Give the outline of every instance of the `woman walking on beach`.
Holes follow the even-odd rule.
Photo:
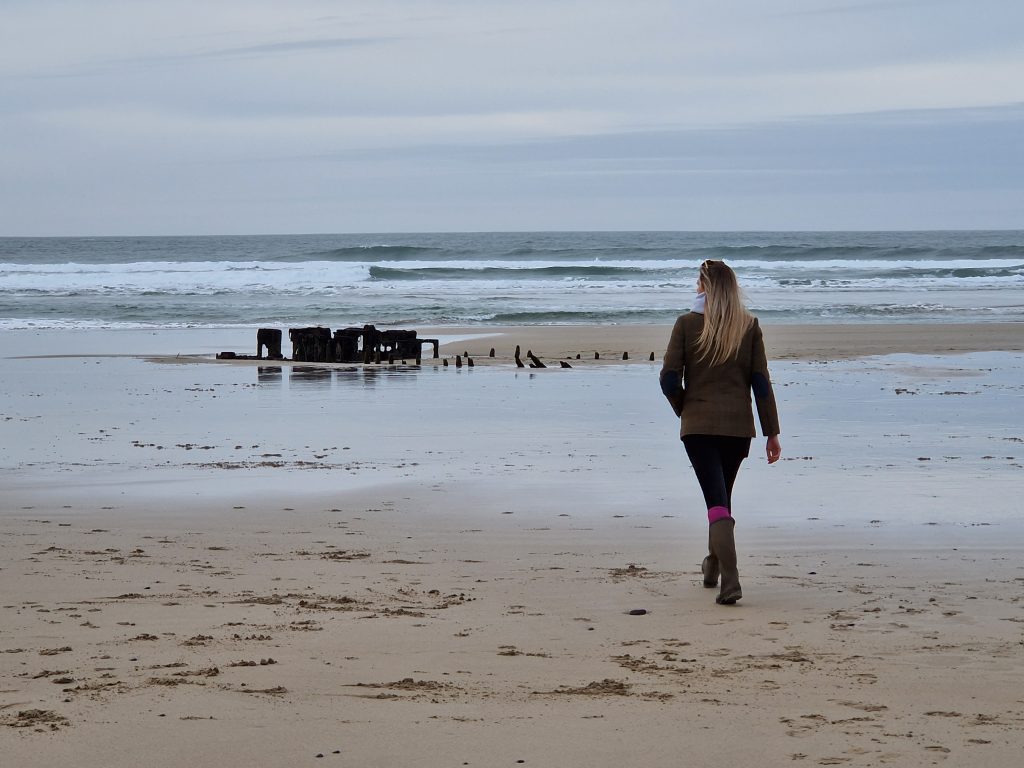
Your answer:
[[[731,499],[732,488],[742,461],[748,456],[751,440],[755,435],[750,391],[754,393],[762,434],[767,438],[766,453],[769,464],[777,462],[781,454],[778,417],[759,321],[745,308],[735,274],[723,261],[706,261],[701,266],[697,286],[698,292],[693,310],[677,318],[665,353],[660,387],[681,420],[681,438],[706,501],[709,524],[709,553],[702,562],[704,587],[712,588],[722,581],[716,603],[733,604],[742,597],[737,567]]]

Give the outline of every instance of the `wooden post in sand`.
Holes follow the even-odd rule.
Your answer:
[[[267,359],[282,359],[281,347],[282,341],[282,333],[281,329],[261,328],[257,332],[257,359],[262,359],[262,351],[265,346],[267,353]]]
[[[522,368],[526,366],[521,359],[521,349],[518,344],[515,349],[514,357],[516,364],[517,368]]]
[[[650,355],[649,360],[653,362],[655,360],[655,356],[654,352],[651,352]]]
[[[534,355],[532,351],[528,351],[527,356],[531,361],[530,368],[546,368],[547,366]]]
[[[495,356],[495,348],[490,348],[489,355],[490,358],[494,358]]]
[[[628,351],[627,351],[623,353],[622,360],[624,361],[628,361],[629,358]]]

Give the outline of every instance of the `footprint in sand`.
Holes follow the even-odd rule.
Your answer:
[[[867,712],[879,712],[887,710],[888,706],[877,704],[871,704],[859,702],[845,701],[835,701],[839,705],[853,708]]]

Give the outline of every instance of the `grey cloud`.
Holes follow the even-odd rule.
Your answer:
[[[831,6],[808,8],[776,12],[768,15],[782,18],[789,17],[804,17],[883,12],[920,7],[932,7],[944,3],[954,2],[957,0],[893,0],[889,2],[878,0],[874,2],[865,2]]]
[[[1024,155],[1016,138],[1024,132],[1024,104],[989,109],[908,111],[786,121],[723,129],[649,131],[470,146],[428,146],[288,158],[283,167],[317,167],[317,173],[361,180],[360,195],[378,189],[382,199],[406,189],[429,190],[446,199],[488,200],[495,205],[510,201],[548,201],[551,213],[584,210],[605,202],[617,204],[616,225],[627,228],[657,211],[663,218],[674,201],[689,200],[729,229],[731,221],[770,223],[769,209],[776,218],[775,227],[791,228],[815,220],[819,226],[881,226],[939,226],[943,221],[1010,224],[1020,219],[1007,214],[1008,201],[1024,197]],[[972,196],[989,202],[990,211],[963,214],[955,205]]]
[[[156,66],[166,64],[175,64],[196,61],[294,53],[350,49],[391,43],[401,39],[393,37],[349,37],[339,38],[295,40],[254,45],[171,54],[95,60],[70,69],[65,68],[48,72],[38,72],[23,76],[27,80],[42,80],[76,78],[120,73],[126,65]],[[9,76],[3,79],[20,79]]]
[[[6,183],[0,193],[0,231],[201,231],[366,227],[527,228],[610,226],[619,228],[865,226],[1021,226],[1024,207],[1024,106],[831,114],[879,106],[993,104],[1021,98],[1020,0],[956,3],[949,0],[787,0],[774,4],[622,4],[604,0],[583,16],[567,3],[481,4],[441,3],[451,21],[425,24],[412,20],[418,4],[401,2],[261,4],[262,12],[236,0],[228,12],[184,22],[177,3],[128,3],[134,13],[103,17],[83,4],[62,4],[65,13],[37,13],[0,66],[0,160]],[[224,219],[225,205],[234,205],[235,219]]]
[[[723,158],[732,166],[742,159],[744,168],[778,168],[784,158],[788,167],[807,168],[827,163],[830,167],[903,164],[910,165],[922,157],[945,166],[987,159],[989,164],[1002,164],[1008,169],[1024,163],[1024,154],[1015,138],[1024,132],[1024,102],[990,107],[872,112],[757,123],[745,126],[622,132],[539,140],[455,145],[440,144],[283,157],[279,159],[338,160],[429,157],[496,163],[607,161],[685,160],[693,170],[721,169]]]
[[[324,50],[381,44],[394,41],[398,38],[370,37],[357,38],[311,39],[222,49],[170,57],[164,57],[172,59],[207,58],[216,58],[257,54],[265,54]]]

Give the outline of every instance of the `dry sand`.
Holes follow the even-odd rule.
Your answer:
[[[1016,765],[1024,732],[1021,662],[1021,546],[1009,547],[980,526],[955,543],[893,539],[884,526],[856,533],[787,531],[740,535],[747,598],[734,608],[719,607],[698,581],[699,536],[681,537],[678,520],[651,513],[582,520],[567,495],[563,512],[534,512],[528,498],[497,505],[491,497],[464,490],[456,505],[392,487],[341,501],[306,499],[298,509],[246,499],[246,509],[205,507],[125,517],[124,510],[23,511],[5,523],[1,723],[4,766],[273,765],[330,764],[360,766],[426,765],[660,766],[730,764],[785,765]]]
[[[51,494],[23,490],[0,510],[0,765],[6,766],[265,765],[422,766],[939,765],[1005,768],[1017,764],[1024,739],[1024,540],[1020,524],[989,522],[990,501],[965,509],[961,522],[926,525],[902,521],[900,510],[941,492],[939,460],[961,465],[936,446],[919,468],[929,480],[913,482],[914,468],[885,471],[852,454],[833,458],[832,481],[819,484],[797,455],[785,476],[752,465],[740,480],[781,498],[780,483],[799,483],[814,498],[842,496],[844,463],[851,483],[875,487],[871,523],[788,522],[737,527],[745,598],[736,607],[717,607],[698,574],[706,532],[700,519],[652,500],[622,477],[629,494],[579,488],[580,475],[538,488],[523,469],[481,477],[476,470],[443,483],[412,481],[329,494],[245,492],[179,501],[150,499],[141,484],[103,498],[83,486],[77,498],[54,504]],[[959,351],[1020,348],[1017,327],[985,326],[948,331],[941,343],[928,330],[885,327],[859,330],[848,347],[830,333],[789,336],[776,326],[767,335],[777,357],[815,350],[829,359],[853,356],[861,343],[879,354],[909,344],[944,343]],[[645,349],[667,329],[646,329],[646,345],[624,346],[636,329],[515,330],[506,337],[553,359],[583,349]],[[1002,454],[974,459],[960,494],[978,499],[1013,484],[1017,434],[997,436]],[[981,409],[985,397],[937,390],[934,401]],[[917,396],[888,393],[889,401],[926,408],[927,386]],[[629,461],[596,455],[593,459],[610,476]],[[456,341],[478,355],[491,341]],[[791,415],[799,409],[798,389],[785,392]],[[454,445],[460,435],[438,433],[436,446]]]
[[[943,355],[982,351],[1024,351],[1024,323],[987,323],[983,324],[765,325],[764,333],[769,360],[798,359],[834,360],[898,353]],[[452,355],[468,350],[480,362],[494,346],[498,358],[509,359],[516,344],[521,345],[523,357],[531,350],[542,359],[553,360],[563,359],[593,361],[596,352],[604,362],[621,362],[625,352],[631,361],[647,361],[652,354],[660,361],[668,342],[671,326],[643,325],[616,325],[612,326],[536,326],[480,328],[439,328],[422,330],[419,336],[427,338],[443,334],[465,336],[485,333],[489,335],[468,341],[458,341],[443,345],[442,351]]]

